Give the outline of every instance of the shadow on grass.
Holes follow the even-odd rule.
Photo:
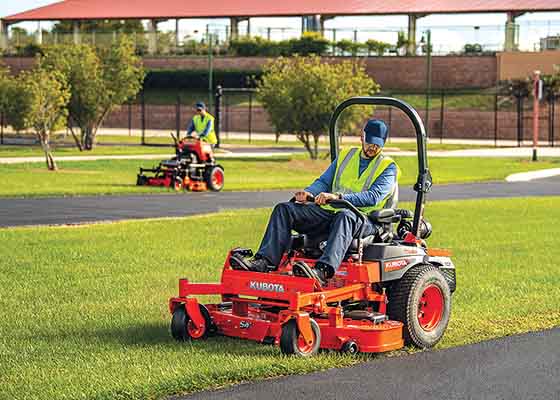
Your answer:
[[[96,340],[109,344],[116,344],[124,346],[149,346],[164,345],[170,348],[182,347],[196,351],[215,354],[222,354],[246,356],[251,355],[260,356],[273,354],[279,352],[279,348],[275,346],[266,345],[252,341],[218,335],[212,335],[203,340],[198,340],[182,342],[178,342],[172,337],[167,323],[163,322],[159,323],[142,323],[132,324],[123,328],[101,329],[94,330],[81,335],[87,339]]]

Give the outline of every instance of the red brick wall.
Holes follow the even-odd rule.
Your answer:
[[[468,109],[453,109],[445,111],[443,128],[441,124],[439,111],[432,110],[430,114],[430,123],[428,131],[431,137],[439,138],[442,132],[445,138],[494,139],[494,112]],[[174,132],[176,126],[176,119],[175,106],[162,106],[146,105],[146,129],[167,129]],[[415,135],[412,125],[406,116],[398,110],[393,110],[390,115],[387,109],[380,109],[375,112],[374,117],[385,120],[390,126],[391,137],[411,137]],[[230,107],[230,111],[222,117],[222,131],[248,132],[248,107]],[[516,140],[517,136],[517,115],[515,111],[499,111],[498,116],[498,124],[497,133],[498,139]],[[274,130],[269,121],[266,112],[260,107],[254,107],[252,115],[252,131],[256,133],[273,133]],[[109,115],[105,122],[104,127],[123,128],[128,127],[128,106],[124,106]],[[548,109],[545,105],[542,110],[542,119],[540,123],[540,137],[543,141],[548,139]],[[134,104],[131,108],[131,121],[133,130],[141,128],[141,107]],[[192,117],[192,112],[188,107],[181,108],[180,124],[181,130],[185,130]],[[532,139],[532,130],[531,113],[527,111],[524,123],[523,137],[527,140]],[[555,126],[556,130],[555,137],[560,142],[560,103],[557,107]],[[425,119],[425,110],[418,109],[419,115]]]
[[[495,84],[497,76],[497,64],[496,57],[490,56],[473,57],[443,56],[433,57],[432,82],[433,88],[469,88],[490,87]],[[422,57],[366,57],[361,59],[365,64],[367,72],[385,89],[424,90],[426,83],[426,59]],[[168,58],[144,58],[145,68],[152,69],[207,69],[207,57],[170,57]],[[223,69],[255,70],[261,68],[269,59],[262,57],[220,57],[214,59],[214,69]],[[1,61],[12,68],[14,74],[33,65],[33,58],[5,57]],[[346,58],[338,57],[336,58],[324,58],[325,62],[339,62]]]

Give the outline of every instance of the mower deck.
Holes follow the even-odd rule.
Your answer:
[[[207,322],[200,310],[201,306],[193,295],[222,295],[222,303],[205,305],[215,332],[222,335],[247,339],[259,342],[278,345],[281,339],[283,327],[289,319],[295,319],[300,334],[301,348],[312,345],[315,340],[320,340],[320,348],[342,350],[350,343],[354,343],[354,351],[367,352],[384,352],[402,348],[404,344],[401,322],[388,320],[385,314],[386,296],[373,291],[367,277],[374,277],[378,274],[368,270],[379,269],[379,263],[364,263],[360,264],[348,262],[340,270],[356,282],[340,287],[335,287],[342,283],[334,278],[328,288],[321,288],[314,279],[289,275],[290,268],[288,264],[278,272],[262,273],[236,270],[230,269],[229,256],[223,271],[221,283],[210,284],[200,283],[191,283],[186,279],[179,279],[179,296],[170,299],[170,312],[174,312],[177,306],[184,304],[192,326],[205,330]],[[370,313],[362,319],[345,317],[339,303],[343,301],[366,301],[379,303],[378,311]],[[320,339],[314,337],[310,324],[310,314],[320,329]]]

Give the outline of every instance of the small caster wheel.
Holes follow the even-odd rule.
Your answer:
[[[201,327],[196,327],[186,312],[184,305],[177,306],[173,314],[170,328],[171,330],[172,337],[178,341],[185,341],[190,340],[205,339],[208,335],[212,331],[213,327],[210,315],[206,307],[200,304],[200,312],[204,318],[204,322]]]
[[[346,353],[353,355],[358,353],[359,349],[357,343],[352,340],[348,340],[343,344],[341,348],[341,352]]]
[[[295,319],[291,319],[282,326],[282,333],[280,339],[280,347],[283,354],[289,355],[293,355],[301,357],[308,357],[317,353],[320,346],[321,337],[320,328],[316,320],[310,319],[310,322],[314,337],[313,343],[307,344],[305,341],[302,334],[300,333]]]

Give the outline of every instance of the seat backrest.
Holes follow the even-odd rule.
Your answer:
[[[396,209],[398,204],[399,191],[399,187],[398,182],[395,182],[391,195],[387,201],[384,208],[389,208]]]

